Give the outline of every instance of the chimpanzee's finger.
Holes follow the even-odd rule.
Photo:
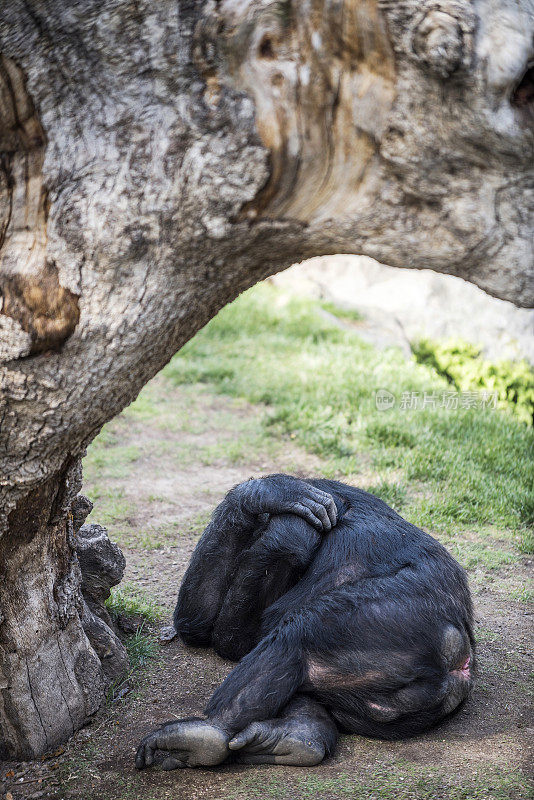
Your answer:
[[[328,493],[318,489],[315,487],[310,487],[311,491],[312,499],[324,506],[330,519],[331,527],[335,526],[337,522],[337,508],[333,497]]]
[[[330,519],[332,528],[337,524],[337,507],[334,500],[330,495],[329,499],[326,505],[326,509]]]
[[[331,522],[325,506],[321,503],[306,498],[303,502],[307,507],[311,508],[311,509],[315,516],[321,520],[322,526],[324,531],[329,531],[331,528]]]
[[[323,524],[321,520],[315,515],[311,509],[301,503],[295,503],[291,508],[291,512],[301,517],[311,524],[312,526],[320,532],[323,530]]]

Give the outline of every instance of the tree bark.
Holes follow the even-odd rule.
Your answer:
[[[300,259],[337,252],[365,254],[395,266],[428,267],[458,275],[520,305],[533,305],[531,230],[534,196],[533,153],[532,0],[300,0],[120,0],[104,5],[96,0],[13,0],[0,6],[0,350],[2,385],[0,408],[0,566],[6,577],[1,589],[0,666],[2,677],[0,721],[6,754],[38,754],[76,728],[99,704],[107,676],[83,629],[84,611],[69,534],[69,504],[51,515],[54,499],[65,490],[66,473],[103,424],[134,398],[141,388],[204,323],[245,288]],[[55,692],[53,720],[40,694],[48,670],[63,676]],[[29,624],[19,627],[26,604]],[[66,601],[57,587],[70,587]]]
[[[79,564],[73,550],[71,521],[63,514],[63,504],[69,502],[69,476],[72,482],[72,467],[49,479],[24,497],[9,514],[7,530],[0,542],[0,757],[16,756],[27,757],[50,750],[72,735],[101,704],[106,687],[100,662],[84,633],[80,618],[83,601],[79,590],[81,579]]]
[[[0,758],[13,756],[28,757],[51,750],[70,736],[98,710],[111,683],[125,673],[128,662],[126,650],[115,633],[104,603],[110,593],[110,587],[120,582],[125,566],[124,558],[118,547],[110,543],[105,529],[97,525],[81,526],[92,505],[76,494],[81,486],[81,463],[71,458],[62,470],[25,496],[8,515],[7,530],[0,543]]]

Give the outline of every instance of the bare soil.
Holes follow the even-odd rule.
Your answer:
[[[51,800],[129,800],[253,798],[402,798],[473,798],[530,798],[526,777],[532,765],[532,709],[529,688],[529,644],[532,640],[532,608],[508,599],[477,582],[475,601],[479,649],[480,678],[473,696],[458,714],[439,728],[409,741],[390,743],[355,736],[343,737],[333,757],[316,768],[222,766],[218,768],[163,772],[156,770],[135,772],[133,758],[138,741],[149,730],[165,720],[201,713],[207,699],[233,666],[210,651],[186,647],[176,639],[161,648],[160,655],[130,681],[130,693],[105,708],[57,754],[39,762],[1,764],[0,796],[12,800],[28,798]],[[209,513],[230,487],[252,475],[281,471],[313,474],[318,460],[296,448],[290,440],[264,453],[257,441],[250,458],[231,463],[224,455],[225,445],[257,419],[257,409],[205,391],[199,392],[193,414],[204,422],[192,430],[163,430],[146,420],[120,419],[113,423],[123,445],[134,441],[141,454],[124,474],[110,481],[121,486],[133,510],[128,522],[129,529],[174,523],[173,532],[159,548],[124,547],[127,564],[125,580],[140,587],[164,606],[169,616],[160,625],[169,625],[179,583],[199,535],[190,520]],[[168,444],[180,440],[182,456],[178,459],[171,449],[156,457],[154,444],[163,440]],[[199,461],[196,455],[207,445],[222,445],[211,460]],[[172,388],[177,407],[185,408],[191,396]],[[185,443],[191,457],[182,457]]]

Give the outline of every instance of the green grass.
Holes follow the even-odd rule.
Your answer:
[[[96,440],[97,445],[90,450],[87,457],[87,466],[96,470],[102,474],[105,473],[107,477],[121,478],[127,475],[130,465],[141,457],[141,451],[139,447],[130,445],[128,446],[122,446],[118,444],[116,435],[105,429],[99,435]]]
[[[129,583],[124,583],[117,587],[112,588],[110,597],[106,600],[105,605],[111,614],[138,615],[148,622],[156,622],[161,620],[165,615],[165,609],[140,588]]]
[[[108,701],[110,702],[120,694],[122,688],[127,685],[130,690],[139,683],[136,673],[145,668],[159,654],[159,646],[156,635],[150,626],[164,618],[167,611],[139,587],[126,582],[117,587],[112,588],[110,597],[106,600],[105,604],[112,617],[123,616],[135,618],[137,627],[134,633],[126,638],[124,642],[129,658],[129,668],[127,674],[112,683],[108,690]]]
[[[130,661],[130,666],[131,670],[136,670],[144,666],[157,655],[159,648],[158,644],[155,638],[152,634],[146,632],[144,624],[142,624],[135,633],[126,640],[125,645]]]
[[[476,638],[478,642],[500,642],[501,638],[497,632],[492,629],[479,625],[476,628]]]
[[[324,473],[359,481],[367,470],[379,475],[378,493],[404,509],[403,513],[417,524],[452,535],[466,528],[520,531],[534,522],[534,432],[499,410],[475,408],[448,409],[439,407],[440,394],[450,391],[450,384],[431,368],[402,358],[396,349],[379,352],[351,331],[343,330],[317,313],[317,302],[293,298],[266,284],[255,287],[225,309],[176,355],[162,373],[177,384],[206,383],[221,392],[269,407],[263,423],[272,436],[288,436],[324,460]],[[415,391],[438,397],[436,406],[403,411],[400,403],[403,394]],[[395,407],[387,411],[377,411],[374,392],[385,387],[396,396]]]
[[[118,522],[122,522],[127,519],[131,509],[129,502],[125,498],[124,493],[124,489],[121,487],[106,486],[100,483],[93,483],[91,487],[90,495],[92,500],[97,508],[98,523],[107,528]],[[93,509],[88,521],[93,521],[95,514]],[[106,475],[102,473],[101,478],[105,479]]]
[[[534,592],[532,588],[524,587],[519,588],[510,590],[510,594],[511,598],[525,603],[530,603],[534,602]]]
[[[530,555],[534,554],[534,529],[530,527],[526,527],[519,532],[519,538],[518,547],[520,552],[526,555]]]
[[[511,800],[515,798],[519,800],[528,796],[530,782],[519,770],[507,771],[497,768],[475,772],[459,781],[453,773],[424,765],[399,760],[391,762],[388,766],[367,770],[365,774],[340,773],[333,777],[321,777],[311,774],[300,776],[271,776],[245,775],[241,782],[243,790],[232,793],[230,797],[252,800],[276,799],[282,797],[286,800],[328,800],[347,797],[353,800],[402,800]]]
[[[349,322],[360,322],[365,318],[357,309],[343,308],[329,301],[320,301],[319,304],[323,310],[341,320]]]
[[[406,502],[407,490],[405,486],[394,482],[389,482],[384,480],[377,484],[366,485],[366,490],[384,501],[398,512],[401,512]]]
[[[472,542],[459,537],[455,539],[445,539],[445,543],[452,554],[465,568],[470,569],[477,567],[481,567],[486,571],[497,570],[503,566],[517,563],[517,555],[512,551],[502,547],[498,547],[495,542],[491,539]]]
[[[526,424],[532,426],[534,422],[534,369],[525,359],[518,361],[503,360],[496,362],[490,362],[481,357],[481,349],[470,343],[456,338],[440,342],[422,340],[412,343],[412,348],[417,361],[430,365],[434,370],[445,378],[460,391],[483,390],[493,393],[500,407],[506,409]]]

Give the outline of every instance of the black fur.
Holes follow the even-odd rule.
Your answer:
[[[335,742],[333,719],[341,730],[389,739],[413,735],[436,723],[456,708],[469,693],[475,668],[471,600],[464,570],[435,539],[403,519],[376,496],[331,480],[300,481],[289,476],[278,475],[236,486],[217,509],[197,547],[181,587],[174,618],[176,628],[186,643],[213,646],[219,654],[240,662],[214,694],[206,710],[207,720],[233,736],[252,724],[266,719],[279,734],[281,722],[291,717],[291,731],[299,730],[292,705],[308,698],[306,732],[314,717],[322,752],[329,753]]]

